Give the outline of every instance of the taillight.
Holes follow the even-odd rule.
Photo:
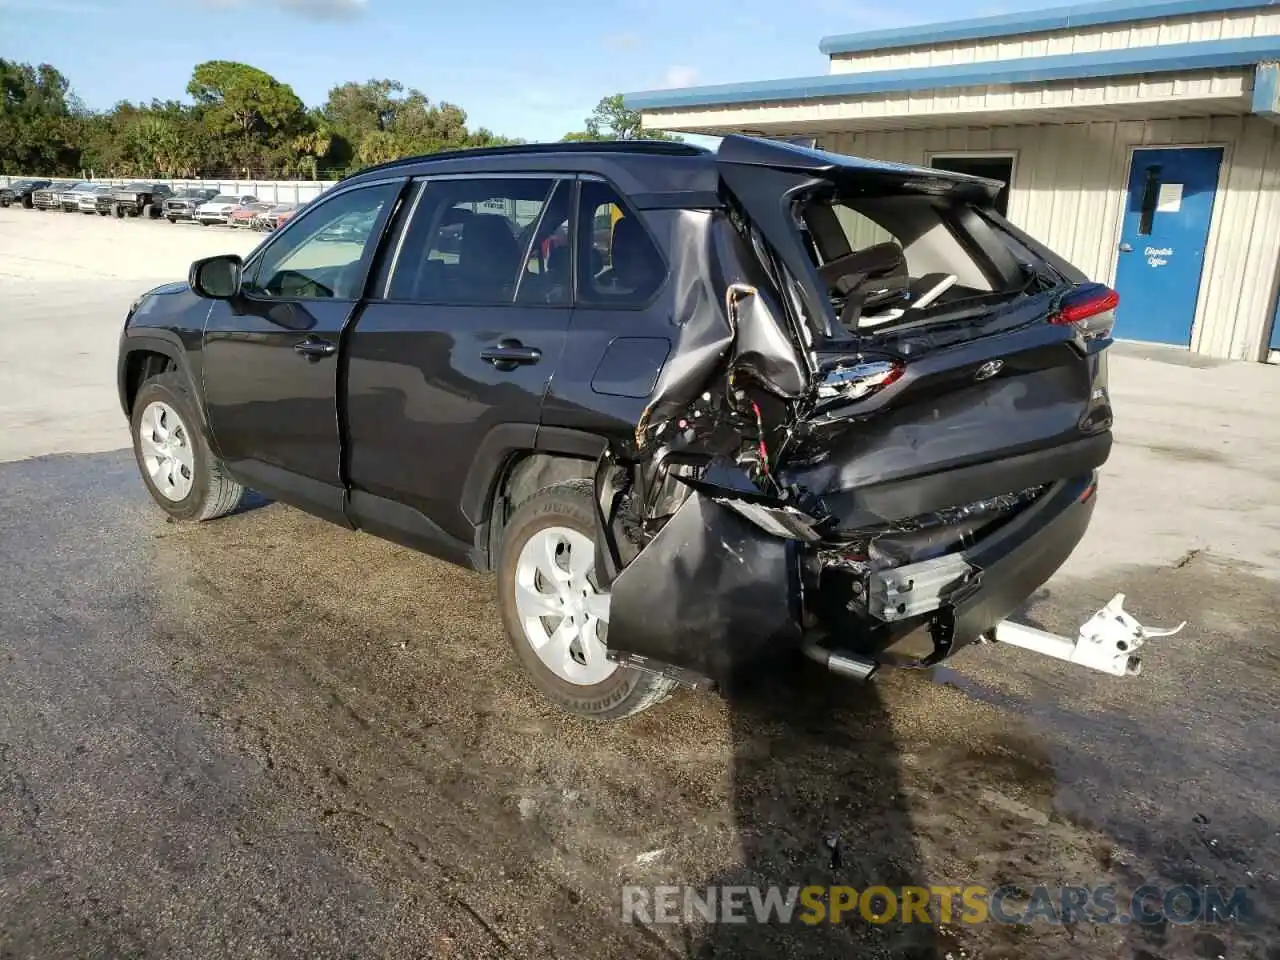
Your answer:
[[[1060,300],[1057,311],[1048,319],[1050,323],[1058,325],[1075,325],[1085,339],[1094,339],[1109,336],[1114,326],[1114,312],[1119,302],[1119,293],[1103,284],[1090,283],[1081,285]]]
[[[823,370],[818,383],[818,399],[830,399],[859,400],[883,389],[898,380],[905,372],[905,365],[900,361],[887,359],[839,361]]]

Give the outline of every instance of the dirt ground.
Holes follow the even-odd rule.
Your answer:
[[[634,721],[600,727],[563,716],[537,698],[518,672],[500,628],[490,580],[259,499],[233,517],[196,527],[166,523],[138,480],[114,391],[116,337],[129,300],[148,285],[181,276],[194,256],[246,249],[257,239],[219,229],[0,210],[0,461],[0,622],[0,957],[647,957],[1280,958],[1280,769],[1276,766],[1280,552],[1280,371],[1122,345],[1112,363],[1118,439],[1086,543],[1029,607],[1028,620],[1067,633],[1119,589],[1142,620],[1189,624],[1182,636],[1152,643],[1141,677],[1115,680],[1012,649],[975,647],[933,672],[887,673],[860,687],[800,665],[733,698],[684,692]],[[624,884],[1015,885],[1019,904],[1040,885],[1116,886],[1121,904],[1142,885],[1245,888],[1250,908],[1238,923],[868,923],[854,915],[837,925],[625,924],[620,915]]]

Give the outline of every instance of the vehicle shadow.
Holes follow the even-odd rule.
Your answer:
[[[792,887],[852,887],[856,898],[869,887],[927,886],[899,773],[900,761],[890,718],[875,685],[839,678],[799,659],[737,680],[726,693],[732,742],[731,804],[741,848],[741,865],[705,881],[715,886],[779,887],[784,898]],[[932,924],[904,924],[898,914],[883,922],[870,922],[856,905],[832,922],[830,895],[822,893],[823,912],[801,899],[789,922],[757,922],[747,897],[748,923],[714,923],[686,944],[689,956],[700,958],[879,956],[930,958],[938,956],[938,939]]]

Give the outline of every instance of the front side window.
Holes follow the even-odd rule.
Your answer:
[[[582,184],[579,208],[578,235],[578,296],[581,303],[597,306],[640,306],[648,302],[666,279],[666,266],[647,230],[636,213],[627,209],[617,191],[606,182],[587,181]]]
[[[428,182],[407,228],[388,288],[388,299],[468,305],[513,303],[518,293],[522,302],[569,302],[567,260],[558,289],[554,282],[551,230],[568,222],[569,185],[554,178],[483,177]]]
[[[400,188],[398,182],[351,190],[320,206],[300,220],[265,250],[250,274],[252,279],[246,282],[246,292],[253,296],[269,298],[328,298],[352,300],[359,298],[368,264],[377,241],[377,227],[382,221],[383,211],[395,200]]]

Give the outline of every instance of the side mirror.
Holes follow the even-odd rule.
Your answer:
[[[190,288],[199,296],[215,300],[229,300],[237,296],[241,289],[243,261],[238,255],[219,255],[195,261],[190,268],[188,280]]]

